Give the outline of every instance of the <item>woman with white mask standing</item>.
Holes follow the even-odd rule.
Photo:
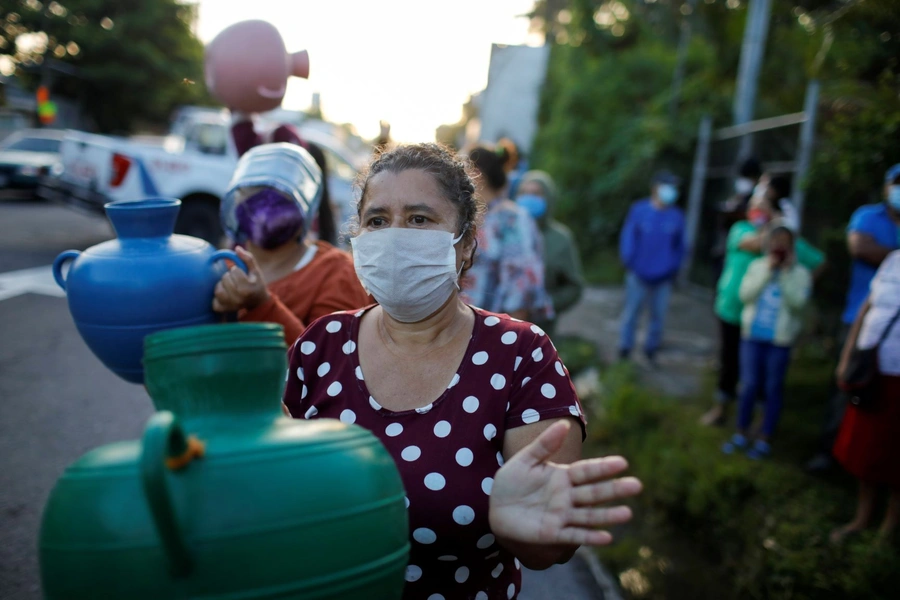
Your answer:
[[[471,266],[480,212],[468,164],[436,144],[401,146],[376,157],[364,179],[358,211],[361,227],[352,242],[355,266],[361,282],[380,304],[360,310],[333,314],[312,324],[291,349],[291,369],[283,404],[294,418],[332,418],[368,428],[383,442],[398,465],[407,493],[411,549],[404,599],[516,598],[521,586],[521,564],[539,570],[569,559],[580,544],[604,545],[613,539],[603,528],[631,519],[628,507],[609,505],[639,492],[642,484],[634,478],[614,478],[628,467],[623,457],[580,460],[585,418],[568,375],[545,332],[531,324],[464,304],[459,295],[459,277]]]

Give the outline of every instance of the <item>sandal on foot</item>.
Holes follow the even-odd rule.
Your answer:
[[[760,460],[767,457],[771,454],[771,447],[769,443],[761,440],[756,440],[747,452],[747,456],[751,459],[756,460]]]
[[[736,432],[731,438],[722,445],[721,450],[724,454],[729,455],[733,454],[736,451],[745,449],[748,445],[748,441],[746,437]]]

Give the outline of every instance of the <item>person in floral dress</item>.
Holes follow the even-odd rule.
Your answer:
[[[475,264],[466,272],[464,300],[473,305],[490,311],[507,313],[514,317],[545,322],[552,320],[555,315],[551,297],[546,291],[544,281],[543,240],[536,222],[526,210],[505,197],[507,177],[504,167],[509,157],[508,149],[500,146],[495,150],[485,146],[478,146],[471,151],[470,157],[476,171],[476,196],[485,203],[486,209],[483,224],[479,229]]]

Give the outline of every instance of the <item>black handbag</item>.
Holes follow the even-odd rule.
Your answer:
[[[879,340],[873,348],[861,350],[854,345],[852,349],[846,366],[839,374],[837,379],[838,387],[848,394],[850,403],[859,408],[867,408],[871,406],[878,394],[879,369],[878,360],[878,350],[900,317],[900,310],[899,308],[887,325]]]

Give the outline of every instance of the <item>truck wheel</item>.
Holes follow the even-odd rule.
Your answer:
[[[221,227],[218,204],[217,200],[210,198],[187,198],[182,201],[182,205],[175,226],[175,233],[201,238],[218,248],[223,240],[223,231]]]

